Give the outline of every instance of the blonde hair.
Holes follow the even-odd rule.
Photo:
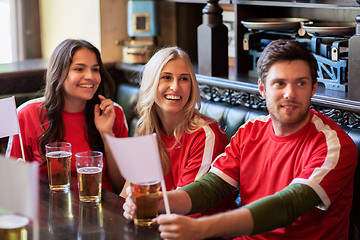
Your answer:
[[[191,91],[188,101],[184,107],[182,120],[174,130],[174,134],[176,141],[173,147],[174,147],[178,144],[182,134],[185,132],[190,134],[198,130],[213,121],[207,121],[202,118],[198,110],[201,106],[200,93],[194,70],[188,55],[183,50],[178,47],[167,47],[157,51],[143,68],[141,84],[136,109],[139,115],[139,119],[136,126],[136,131],[137,135],[146,135],[156,133],[164,175],[170,171],[170,162],[166,147],[161,137],[161,127],[160,120],[155,109],[155,100],[161,72],[164,66],[171,60],[180,59],[186,63],[188,67],[191,79]]]

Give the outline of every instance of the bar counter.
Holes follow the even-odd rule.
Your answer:
[[[69,192],[56,192],[49,189],[47,179],[44,178],[39,181],[39,189],[40,193],[39,198],[39,232],[40,240],[45,239],[92,239],[96,240],[109,239],[122,239],[131,240],[135,239],[148,240],[156,240],[161,238],[156,226],[149,228],[136,226],[131,222],[127,221],[122,215],[123,211],[122,206],[124,202],[123,198],[113,193],[103,190],[102,193],[102,199],[99,204],[87,203],[83,203],[79,201],[76,177],[71,179],[71,186]],[[28,229],[28,239],[32,239],[32,224],[26,228]]]

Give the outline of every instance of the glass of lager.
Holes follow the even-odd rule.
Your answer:
[[[85,202],[93,202],[98,203],[101,199],[102,179],[103,157],[102,152],[96,151],[87,151],[85,152],[80,152],[75,154],[76,160],[76,165],[78,184],[79,193],[79,197],[80,201]]]
[[[46,153],[47,165],[49,182],[49,186],[51,190],[60,191],[67,191],[70,185],[71,163],[71,158],[72,154],[71,149],[71,144],[67,142],[56,142],[50,143],[45,145]]]
[[[28,225],[29,221],[30,220],[26,217],[17,215],[2,215],[4,216],[0,216],[0,239],[3,240],[14,240],[12,239],[21,240],[26,240],[28,236],[26,235],[28,235],[26,227]]]
[[[158,214],[159,203],[160,197],[160,182],[151,182],[153,183],[135,184],[131,183],[132,197],[133,200],[136,205],[136,209],[135,214],[134,223],[139,226],[148,226],[148,227],[152,225],[152,219],[156,217]]]

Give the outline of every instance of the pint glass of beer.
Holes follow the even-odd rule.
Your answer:
[[[152,225],[152,219],[158,215],[158,211],[160,196],[159,197],[160,187],[160,182],[151,182],[153,183],[135,184],[131,183],[132,196],[133,200],[136,205],[136,209],[135,214],[134,223],[139,226],[148,226],[148,227]]]
[[[46,153],[47,165],[49,182],[49,186],[51,190],[58,191],[67,191],[70,185],[71,163],[71,158],[72,154],[71,149],[71,144],[67,142],[56,142],[50,143],[45,145]]]
[[[2,215],[4,216],[0,216],[0,239],[3,240],[14,240],[12,239],[21,240],[26,240],[28,236],[26,235],[28,235],[26,227],[29,223],[29,219],[23,216],[15,215]]]
[[[85,152],[80,152],[75,154],[76,160],[76,165],[78,184],[79,193],[79,197],[80,201],[85,202],[93,202],[98,203],[101,199],[102,179],[103,157],[102,152],[96,151],[87,151]]]

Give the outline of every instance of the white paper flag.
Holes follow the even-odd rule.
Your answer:
[[[106,138],[111,150],[113,156],[123,177],[131,182],[136,184],[149,182],[160,181],[164,178],[163,177],[159,154],[158,147],[155,135],[139,136],[135,137],[123,138],[117,138],[111,137],[107,134]]]
[[[17,115],[15,99],[14,97],[10,97],[8,98],[0,99],[0,138],[18,134],[20,133],[18,120]]]
[[[117,138],[106,135],[106,140],[109,145],[110,149],[120,171],[124,178],[132,183],[138,184],[157,181],[161,181],[166,214],[170,214],[170,208],[167,196],[165,183],[162,170],[156,135],[152,134],[153,135],[140,136],[125,138]]]
[[[16,160],[6,158],[0,154],[0,207],[7,209],[26,216],[33,220],[37,219],[38,207],[39,190],[38,163],[33,162],[28,164],[20,162],[16,162]]]

